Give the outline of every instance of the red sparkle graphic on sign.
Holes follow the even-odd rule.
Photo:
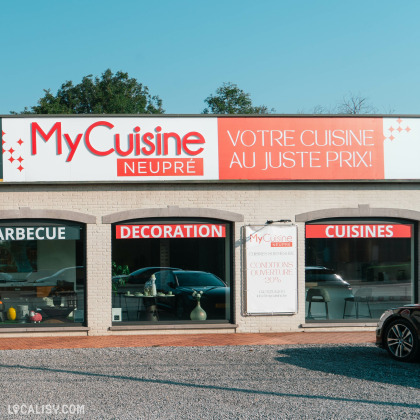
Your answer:
[[[23,165],[22,167],[22,162],[24,159],[21,154],[18,158],[14,158],[13,155],[16,151],[17,150],[12,147],[7,148],[9,149],[2,147],[3,158],[5,159],[4,162],[8,161],[11,163],[7,165],[12,165],[13,170],[17,170],[21,173],[24,169]],[[23,145],[24,141],[20,137],[17,141],[14,139],[10,140],[6,142],[2,137],[2,143],[3,147],[6,143],[9,145],[17,145],[16,148],[20,147]],[[5,131],[2,131],[2,136],[5,135]],[[7,154],[11,154],[10,155],[7,159]]]
[[[384,139],[392,141],[396,139],[400,140],[400,136],[405,134],[411,131],[410,127],[406,125],[406,124],[403,119],[400,118],[394,122],[397,123],[397,129],[392,126],[384,130]]]

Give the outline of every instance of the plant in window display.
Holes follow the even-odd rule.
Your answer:
[[[112,289],[115,295],[116,295],[119,289],[120,288],[125,286],[126,284],[126,279],[130,272],[128,265],[118,265],[115,261],[113,262],[112,263]]]

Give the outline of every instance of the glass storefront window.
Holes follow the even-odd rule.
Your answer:
[[[230,245],[230,224],[212,220],[146,220],[115,224],[113,230],[112,256],[113,262],[112,296],[112,314],[114,323],[123,323],[194,321],[231,321],[230,289],[231,252]]]
[[[393,220],[369,220],[357,221],[353,220],[333,221],[323,221],[306,225],[306,321],[323,320],[377,320],[385,309],[398,305],[412,303],[415,295],[414,272],[414,224]]]
[[[37,220],[1,221],[0,229],[0,327],[19,327],[29,324],[33,326],[57,326],[81,324],[85,318],[85,275],[84,262],[85,258],[84,227],[79,224],[69,222]]]

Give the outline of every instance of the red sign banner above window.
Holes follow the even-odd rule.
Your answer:
[[[395,224],[320,224],[316,225],[306,225],[306,238],[411,238],[412,230],[411,225]]]
[[[330,118],[322,119],[315,117],[287,118],[240,118],[233,117],[218,119],[219,141],[219,171],[220,179],[245,179],[249,180],[304,179],[384,179],[384,147],[383,120],[376,118],[353,119],[345,118]]]
[[[226,238],[226,226],[222,224],[161,224],[157,225],[116,225],[116,239],[143,239],[166,238]]]

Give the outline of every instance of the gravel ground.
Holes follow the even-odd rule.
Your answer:
[[[323,345],[188,347],[120,348],[94,349],[0,351],[1,380],[0,385],[0,418],[28,418],[143,419],[376,419],[420,419],[420,363],[408,364],[394,361],[383,351],[371,344],[361,345]]]

